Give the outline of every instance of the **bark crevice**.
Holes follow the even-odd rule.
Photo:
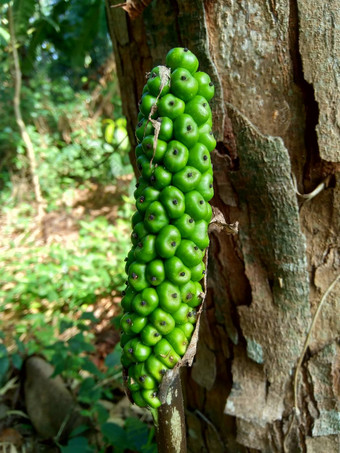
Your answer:
[[[321,164],[316,127],[319,121],[319,106],[316,100],[313,85],[306,80],[304,75],[302,57],[299,47],[299,38],[300,34],[299,29],[299,13],[297,0],[289,0],[289,51],[291,59],[293,71],[293,78],[295,83],[301,91],[305,114],[305,128],[304,135],[306,151],[306,159],[304,170],[304,181],[299,182],[303,184],[306,191],[310,190],[312,186],[319,182],[322,177],[321,170]]]

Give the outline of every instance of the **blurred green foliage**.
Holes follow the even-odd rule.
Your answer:
[[[91,179],[105,184],[115,177],[132,172],[128,156],[129,145],[127,140],[126,123],[121,112],[121,105],[116,78],[109,75],[114,69],[111,44],[107,34],[105,14],[105,2],[96,0],[73,1],[63,0],[58,1],[12,0],[16,37],[22,73],[21,108],[24,120],[35,149],[43,193],[51,204],[61,193],[46,194],[52,187],[63,190]],[[8,13],[9,1],[1,1],[0,7],[0,189],[12,190],[11,183],[16,175],[29,177],[28,164],[23,144],[17,127],[13,109],[14,79]],[[105,141],[105,131],[110,125],[103,120],[114,122],[116,131]]]
[[[54,319],[60,324],[68,316],[76,317],[79,311],[84,311],[100,297],[106,297],[114,290],[121,290],[125,279],[124,272],[124,260],[129,243],[128,227],[128,219],[131,209],[125,209],[126,213],[118,212],[122,217],[117,219],[116,225],[110,225],[105,217],[98,217],[91,221],[80,221],[79,239],[67,246],[56,243],[39,246],[27,243],[19,247],[11,243],[9,248],[3,246],[2,259],[4,269],[0,277],[0,328],[5,327],[1,319],[6,319],[6,325],[9,321],[6,313],[20,316],[20,320],[15,322],[15,328],[18,333],[23,333],[32,328],[36,336],[41,335],[47,323],[52,323]]]
[[[47,212],[54,216],[73,215],[73,201],[79,191],[91,193],[101,187],[119,185],[119,189],[105,212],[93,206],[97,214],[87,210],[72,223],[77,232],[72,240],[42,240],[37,234],[36,209],[27,154],[15,120],[13,107],[14,79],[8,15],[9,1],[0,0],[0,249],[2,265],[0,275],[0,395],[5,395],[7,390],[19,375],[25,358],[33,354],[40,354],[55,367],[55,375],[60,374],[70,384],[84,413],[102,434],[99,446],[90,445],[86,436],[88,426],[81,427],[71,434],[67,445],[61,445],[55,440],[62,453],[104,452],[113,444],[117,452],[131,451],[149,453],[156,453],[153,429],[136,418],[128,418],[118,424],[112,422],[105,401],[116,402],[123,396],[119,344],[108,354],[100,367],[96,359],[95,335],[103,321],[96,314],[96,305],[106,299],[115,303],[125,280],[124,259],[128,251],[134,179],[129,159],[130,147],[115,75],[110,40],[107,35],[104,0],[70,0],[12,0],[12,4],[16,38],[22,73],[21,111],[35,151],[42,194],[47,203]],[[112,329],[119,329],[119,316],[112,320]]]
[[[120,108],[117,109],[118,118],[103,118],[93,119],[93,113],[88,107],[92,99],[87,91],[75,92],[62,82],[50,82],[41,86],[45,93],[25,87],[25,94],[26,104],[32,103],[31,107],[26,105],[26,111],[31,110],[30,119],[32,123],[27,125],[27,130],[35,150],[38,167],[38,174],[43,195],[48,203],[48,209],[56,208],[56,203],[67,189],[84,186],[89,181],[104,184],[113,183],[117,177],[132,173],[128,152],[130,148],[126,128],[126,120],[121,116]],[[0,118],[0,148],[5,156],[3,164],[0,168],[0,185],[6,193],[2,192],[1,202],[5,196],[8,202],[18,200],[11,200],[7,193],[12,191],[12,176],[18,176],[22,179],[29,178],[29,164],[24,145],[15,123],[6,123],[7,114]],[[119,106],[119,99],[115,102]]]

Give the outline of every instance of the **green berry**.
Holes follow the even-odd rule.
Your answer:
[[[175,322],[171,315],[165,311],[159,308],[157,308],[150,314],[149,319],[152,325],[163,335],[170,333],[175,326]]]
[[[136,295],[132,301],[131,305],[131,309],[135,312],[141,316],[148,316],[159,304],[159,300],[157,292],[152,288],[147,287],[141,292]],[[142,332],[144,331],[147,325],[143,327]]]
[[[169,92],[170,88],[170,80],[167,80],[161,91],[160,93],[161,84],[160,71],[160,67],[158,66],[154,68],[150,72],[147,83],[147,88],[151,95],[158,97],[159,93],[162,97],[163,96]]]
[[[194,98],[197,93],[198,89],[198,83],[195,78],[191,75],[189,71],[183,68],[179,67],[172,73],[171,78],[171,90],[172,94],[185,102],[187,102]]]
[[[197,57],[189,50],[186,48],[177,47],[170,50],[166,57],[166,65],[173,70],[180,68],[184,68],[188,70],[192,74],[196,72],[198,68],[199,64]]]
[[[202,96],[195,96],[191,101],[187,103],[185,109],[185,113],[191,116],[197,125],[199,126],[203,124],[208,121],[211,116],[211,110],[208,103],[207,99]]]
[[[186,166],[187,162],[189,158],[189,152],[187,147],[180,142],[173,139],[167,146],[167,150],[164,156],[164,164],[166,169],[170,172],[174,173],[179,171]]]
[[[144,263],[147,263],[151,261],[157,257],[155,245],[156,237],[156,236],[149,234],[148,234],[139,242],[137,244],[134,250],[134,257],[136,261]]]
[[[170,93],[160,99],[158,103],[158,110],[160,117],[167,117],[172,120],[178,117],[179,115],[184,113],[185,109],[185,105],[184,101]]]
[[[189,214],[185,213],[184,215],[179,218],[173,221],[173,225],[177,227],[180,233],[182,238],[190,238],[192,234],[194,231],[195,226],[195,222],[194,220]]]
[[[141,332],[141,339],[144,344],[149,346],[153,346],[159,342],[162,338],[162,336],[158,330],[153,326],[151,324],[147,324]]]
[[[187,114],[182,114],[177,117],[174,122],[174,139],[182,143],[189,148],[193,146],[198,141],[199,137],[199,133],[197,125],[191,116]]]
[[[189,156],[188,161],[186,165],[193,166],[202,173],[204,173],[210,169],[211,169],[211,161],[210,154],[207,148],[201,143],[197,142],[194,146],[189,149]]]
[[[173,225],[165,225],[159,233],[156,239],[155,243],[156,251],[160,257],[165,259],[170,258],[175,255],[177,249],[180,244],[181,239],[181,235],[179,230]]]
[[[168,280],[176,285],[181,285],[186,283],[190,280],[191,276],[190,270],[185,266],[181,259],[176,256],[168,259],[164,262],[165,275]]]
[[[160,201],[163,205],[170,219],[180,218],[184,213],[185,209],[185,199],[184,195],[180,190],[173,186],[169,186],[164,188],[160,194]]]
[[[197,73],[193,74],[194,77],[198,83],[198,90],[197,94],[204,97],[208,101],[210,101],[214,95],[215,89],[214,85],[211,81],[209,75],[204,72],[195,72]]]
[[[201,174],[195,167],[187,166],[180,171],[176,173],[173,177],[172,184],[179,189],[184,193],[188,192],[195,189],[199,185],[201,178]]]
[[[165,338],[170,344],[172,346],[176,353],[182,356],[184,355],[187,349],[188,345],[188,341],[184,333],[181,329],[175,327],[169,334],[165,336]]]
[[[156,358],[154,354],[151,354],[145,363],[147,369],[149,373],[157,382],[161,382],[162,379],[165,374],[168,370],[169,368],[166,367],[160,360]]]
[[[160,306],[164,311],[168,313],[172,313],[177,311],[181,303],[181,295],[179,289],[179,287],[170,282],[166,280],[161,283],[157,288],[157,293],[159,297],[160,302]]]
[[[180,357],[175,351],[168,341],[167,340],[163,338],[154,348],[154,353],[155,357],[167,367],[169,368],[173,368],[176,364],[176,363],[180,361]]]
[[[140,173],[134,194],[137,209],[132,218],[131,249],[126,258],[127,287],[122,294],[122,307],[124,311],[120,321],[122,354],[121,362],[127,373],[126,384],[136,405],[157,409],[161,404],[158,395],[159,386],[165,373],[176,365],[185,354],[192,337],[197,319],[197,312],[204,296],[201,282],[205,273],[204,255],[209,244],[208,227],[212,217],[212,208],[208,202],[213,196],[213,174],[210,154],[217,144],[212,132],[212,113],[208,102],[214,94],[214,87],[208,75],[203,72],[196,72],[198,68],[198,59],[187,48],[174,48],[167,54],[166,63],[169,69],[164,69],[170,77],[161,90],[161,74],[163,68],[159,66],[152,68],[142,94],[136,134],[138,144],[135,149],[137,167]]]
[[[148,118],[152,108],[156,103],[156,97],[148,93],[145,93],[142,97],[141,99],[140,110],[146,118]],[[158,117],[157,112],[152,115],[152,116],[154,119],[157,115]]]
[[[148,280],[149,284],[153,286],[157,286],[159,285],[164,281],[165,277],[165,272],[164,267],[163,260],[159,259],[155,259],[148,264],[146,270],[146,279]]]
[[[154,162],[160,162],[162,159],[167,149],[167,143],[164,141],[158,138],[155,149],[154,150],[155,137],[152,135],[148,135],[143,139],[142,144],[142,145],[144,152],[148,159],[153,159]]]
[[[172,177],[172,173],[168,171],[165,167],[159,166],[157,166],[151,176],[150,181],[153,187],[154,187],[159,190],[161,190],[171,184]]]

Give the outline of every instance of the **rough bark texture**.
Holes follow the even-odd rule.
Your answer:
[[[276,452],[338,453],[340,426],[339,399],[340,393],[339,348],[337,341],[340,329],[339,305],[340,284],[329,294],[311,336],[308,350],[298,374],[298,387],[293,389],[294,374],[312,318],[323,295],[340,270],[339,245],[340,202],[339,193],[339,111],[337,99],[339,92],[339,13],[335,1],[279,0],[204,0],[155,0],[132,22],[125,13],[108,7],[110,30],[114,45],[124,106],[130,128],[130,138],[134,145],[133,132],[145,73],[155,65],[164,62],[167,51],[174,46],[187,46],[199,57],[201,69],[210,74],[217,88],[213,107],[215,132],[218,142],[213,158],[216,195],[212,201],[223,213],[228,223],[239,222],[239,233],[237,237],[216,231],[212,232],[209,254],[208,295],[202,316],[197,354],[193,367],[185,370],[183,378],[187,411],[188,451],[213,453]],[[311,192],[324,180],[324,189],[308,202],[297,195],[290,173],[295,174],[299,193]],[[298,407],[294,408],[295,389]]]

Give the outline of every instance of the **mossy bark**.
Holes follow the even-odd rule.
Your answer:
[[[153,0],[138,18],[131,20],[124,11],[109,6],[116,2],[107,0],[108,20],[116,58],[124,110],[127,115],[131,142],[135,146],[133,131],[136,123],[139,99],[145,80],[145,75],[153,66],[164,62],[167,51],[174,46],[187,46],[198,56],[201,69],[210,74],[216,86],[216,94],[213,105],[214,129],[218,144],[212,155],[216,195],[211,203],[220,209],[229,224],[239,221],[239,235],[229,235],[222,231],[212,231],[209,255],[208,292],[202,317],[196,359],[192,368],[183,370],[189,452],[319,452],[321,445],[327,445],[327,453],[337,452],[339,438],[339,348],[336,342],[340,328],[337,301],[340,292],[339,283],[329,294],[311,336],[307,353],[298,372],[298,386],[294,390],[294,374],[312,319],[322,296],[340,270],[339,249],[339,124],[337,96],[338,73],[336,66],[339,49],[338,13],[335,1],[281,0],[251,1]],[[301,193],[311,192],[322,183],[321,192],[309,199],[297,196],[297,190]]]

